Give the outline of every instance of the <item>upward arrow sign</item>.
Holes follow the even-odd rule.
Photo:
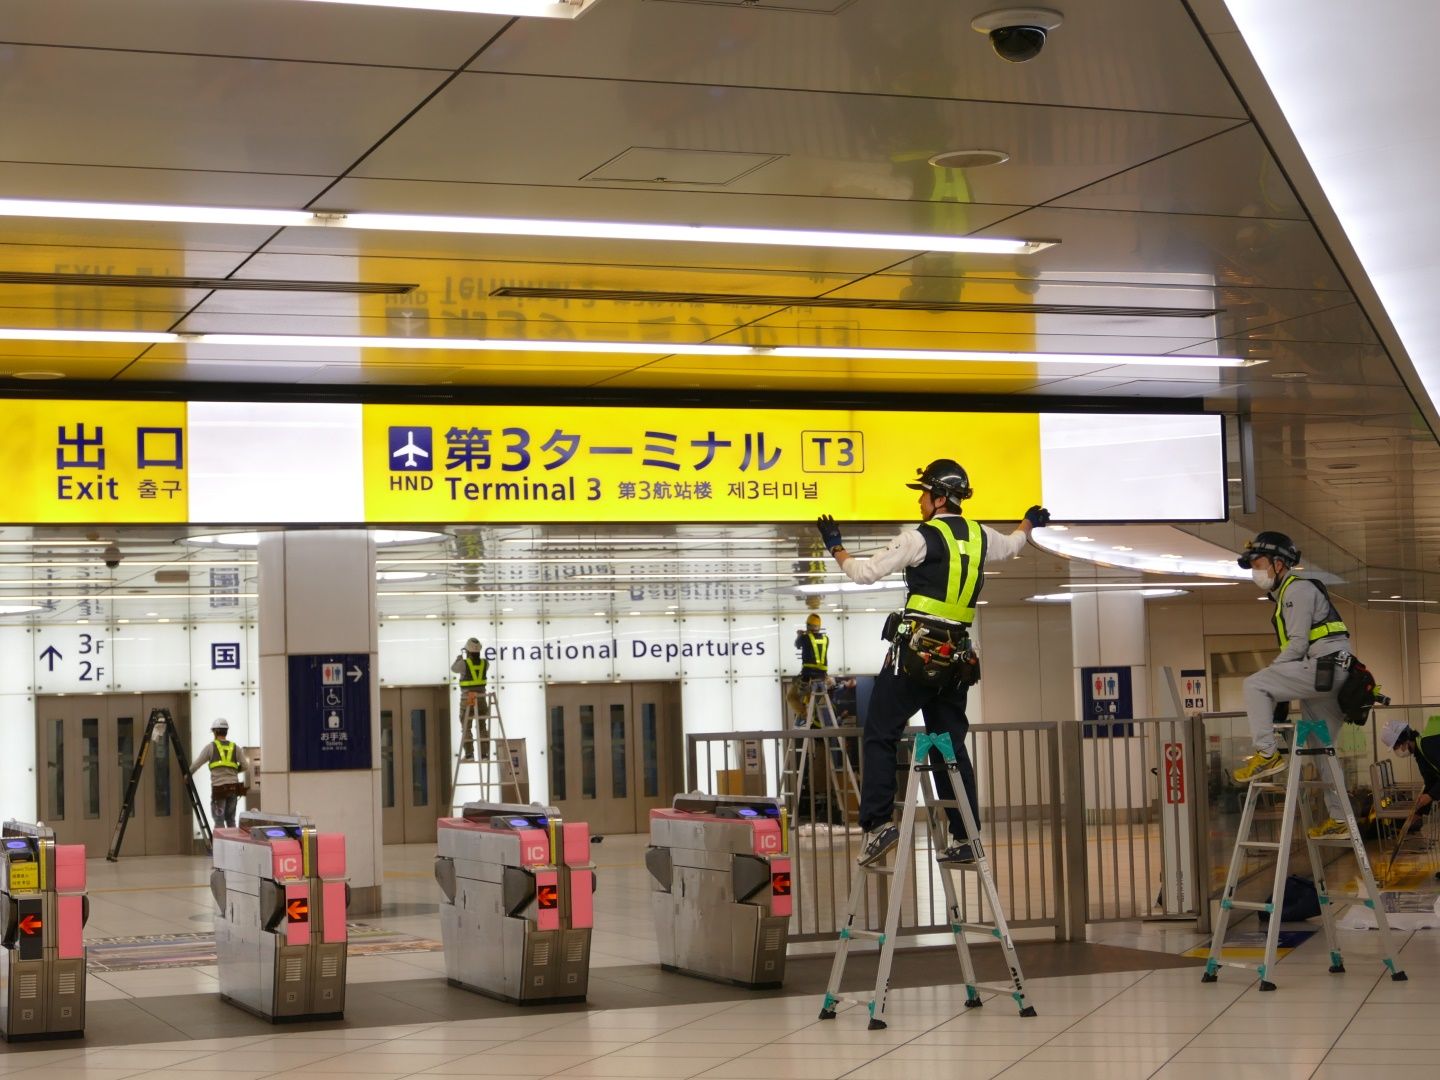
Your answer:
[[[63,659],[63,655],[52,645],[43,650],[39,658],[47,661],[47,670],[53,672],[56,660]]]

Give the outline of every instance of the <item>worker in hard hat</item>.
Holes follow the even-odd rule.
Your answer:
[[[824,628],[821,616],[816,612],[807,617],[805,627],[797,632],[794,644],[797,654],[801,661],[801,671],[791,684],[788,699],[793,709],[798,715],[797,724],[802,725],[807,714],[809,697],[818,687],[829,686],[828,665],[828,654],[830,640]]]
[[[458,685],[460,692],[460,718],[462,733],[462,762],[475,762],[476,727],[485,746],[485,756],[489,757],[488,706],[487,684],[490,661],[482,655],[481,643],[476,637],[470,637],[450,667],[451,672],[459,676]]]
[[[235,827],[238,799],[247,789],[238,777],[241,772],[248,773],[250,766],[242,747],[228,739],[229,723],[225,718],[217,718],[211,723],[212,740],[204,745],[195,759],[190,770],[191,776],[202,767],[208,765],[211,787],[211,811],[213,827]]]
[[[1244,699],[1255,750],[1232,774],[1237,783],[1245,784],[1277,774],[1286,768],[1288,758],[1279,751],[1273,723],[1278,703],[1299,701],[1302,720],[1323,720],[1332,744],[1338,744],[1345,716],[1338,699],[1347,671],[1336,668],[1337,659],[1350,655],[1349,631],[1321,582],[1295,574],[1302,554],[1287,534],[1265,530],[1249,541],[1237,560],[1275,605],[1272,621],[1280,651],[1272,664],[1244,679]],[[1327,820],[1308,830],[1313,838],[1347,835],[1346,812],[1341,793],[1325,788]]]
[[[1423,735],[1400,720],[1387,721],[1380,733],[1380,739],[1400,757],[1412,757],[1420,773],[1424,788],[1416,798],[1415,805],[1404,827],[1408,829],[1420,817],[1428,813],[1431,805],[1440,799],[1440,724],[1435,723],[1439,718],[1433,718]]]

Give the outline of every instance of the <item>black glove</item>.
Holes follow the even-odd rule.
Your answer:
[[[832,552],[843,546],[839,527],[831,515],[822,515],[817,520],[817,528],[826,549]]]
[[[1051,513],[1042,506],[1036,505],[1028,509],[1023,518],[1035,528],[1042,528],[1047,527],[1051,519]]]

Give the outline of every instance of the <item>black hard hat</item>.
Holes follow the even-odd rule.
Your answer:
[[[917,470],[919,481],[906,484],[909,488],[928,491],[933,495],[947,497],[958,501],[970,498],[973,494],[966,471],[954,459],[937,459],[921,470]]]
[[[1237,560],[1241,568],[1250,569],[1254,558],[1258,556],[1280,559],[1293,568],[1300,562],[1301,553],[1289,536],[1280,532],[1266,531],[1258,534],[1248,542]]]

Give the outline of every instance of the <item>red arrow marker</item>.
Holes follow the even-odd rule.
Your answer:
[[[31,915],[27,915],[19,921],[18,925],[21,932],[27,935],[34,935],[40,932],[43,926],[43,921],[39,916]]]

